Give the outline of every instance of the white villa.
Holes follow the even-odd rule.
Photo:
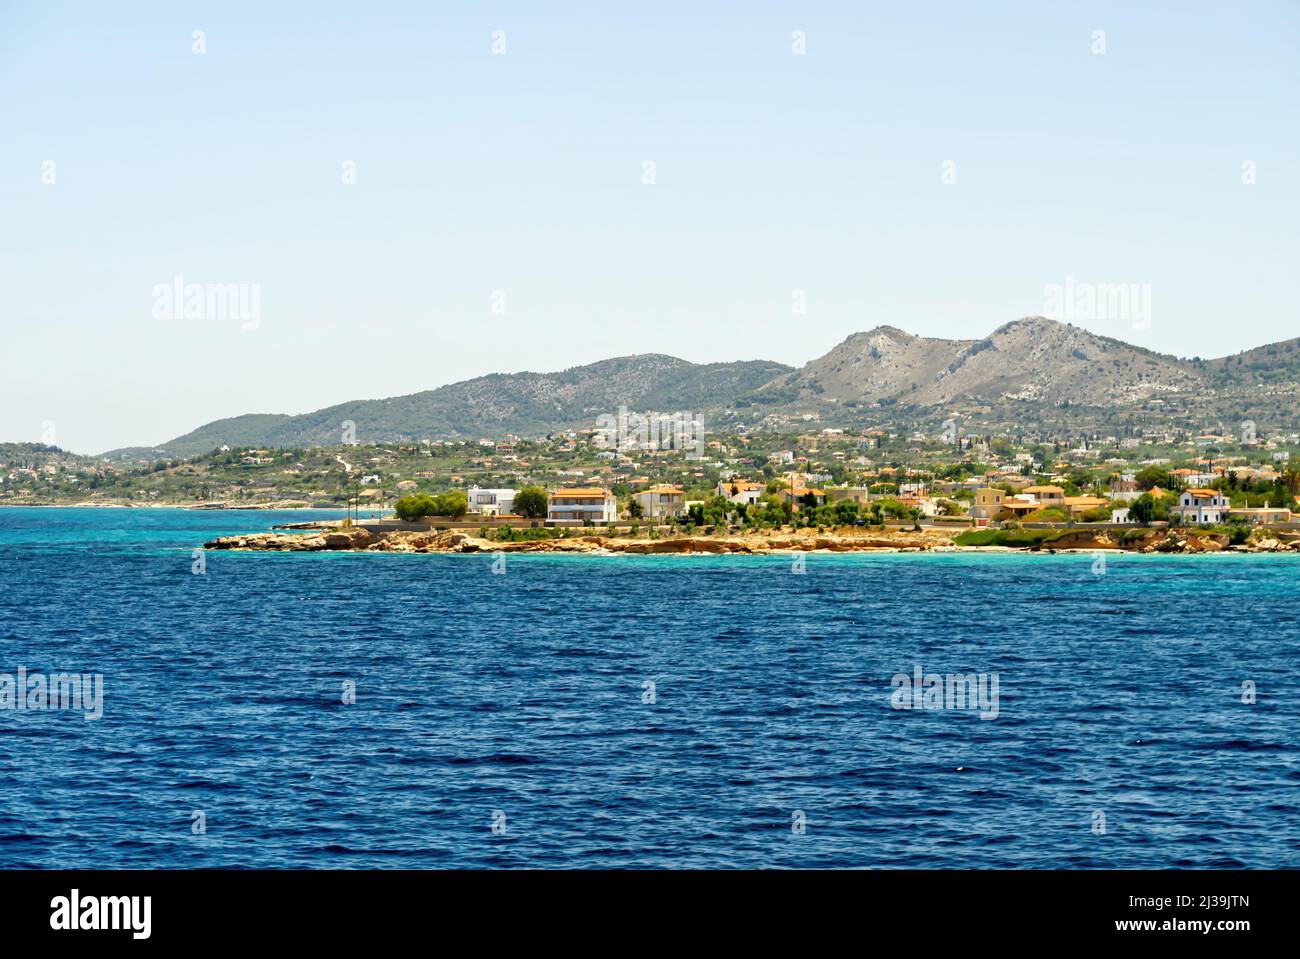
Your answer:
[[[643,517],[647,519],[661,519],[669,517],[681,517],[686,515],[687,509],[684,490],[679,487],[664,485],[657,485],[635,494],[635,501],[640,505]]]
[[[764,493],[766,488],[765,484],[736,479],[732,479],[719,482],[716,489],[716,494],[725,498],[734,503],[748,505],[752,505],[758,502],[760,496]]]
[[[468,505],[468,513],[486,516],[496,516],[508,514],[512,512],[513,503],[517,490],[513,489],[485,489],[474,486],[467,489]]]
[[[1202,488],[1189,488],[1179,494],[1178,505],[1171,511],[1185,524],[1218,524],[1226,521],[1229,510],[1229,500],[1217,490]]]

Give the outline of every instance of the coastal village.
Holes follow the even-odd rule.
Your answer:
[[[527,439],[515,436],[294,450],[222,447],[205,456],[127,464],[78,457],[29,444],[0,447],[0,504],[181,505],[196,508],[303,507],[344,508],[355,518],[379,519],[414,496],[436,504],[428,523],[555,528],[630,527],[913,525],[995,529],[1071,527],[1080,525],[1289,526],[1296,523],[1300,434],[1164,433],[1160,435],[1044,437],[890,431],[886,428],[807,428],[791,433],[757,430],[709,436],[690,448],[674,448],[670,441],[615,439],[594,426]],[[516,496],[530,489],[529,509],[516,511]]]

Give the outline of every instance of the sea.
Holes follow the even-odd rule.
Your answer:
[[[1300,866],[1300,626],[1296,616],[1300,555],[807,554],[802,556],[273,554],[202,551],[204,541],[325,513],[19,507],[0,509],[0,865],[15,868],[1267,868]]]

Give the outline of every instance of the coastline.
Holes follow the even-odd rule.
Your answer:
[[[883,530],[852,528],[824,531],[806,530],[704,535],[667,535],[655,538],[596,534],[508,541],[496,540],[463,530],[371,532],[362,527],[340,527],[301,533],[268,532],[221,537],[204,543],[204,549],[233,551],[480,554],[532,553],[606,555],[787,555],[803,553],[1035,553],[1044,555],[1109,552],[1178,555],[1223,554],[1300,554],[1300,535],[1257,531],[1244,543],[1232,544],[1226,534],[1194,530],[1141,529],[1135,536],[1117,537],[1106,531],[1063,531],[1059,537],[1020,544],[967,545],[954,542],[961,531],[926,528],[919,530]]]
[[[6,502],[0,503],[0,508],[78,509],[82,508],[146,510],[169,509],[191,511],[255,511],[343,513],[349,511],[347,505],[324,506],[282,505],[275,502],[234,505],[226,503],[214,504],[170,503],[138,503],[88,502],[69,503],[36,503]],[[389,508],[377,507],[365,507],[387,515],[393,511]],[[297,503],[301,501],[287,501]]]

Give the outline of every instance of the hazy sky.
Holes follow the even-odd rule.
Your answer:
[[[1134,284],[1150,298],[1150,315],[1074,316],[1080,326],[1177,355],[1217,356],[1300,334],[1291,292],[1300,258],[1300,3],[1145,3],[524,3],[5,2],[0,2],[0,282],[4,297],[0,440],[54,439],[80,453],[163,441],[215,418],[247,412],[302,412],[348,399],[405,394],[491,371],[556,370],[616,355],[661,351],[695,361],[767,358],[800,365],[857,331],[888,323],[926,336],[979,337],[1012,318],[1045,312],[1047,284]],[[254,322],[219,307],[168,318],[158,287],[178,276],[193,284],[241,284],[259,307]]]

